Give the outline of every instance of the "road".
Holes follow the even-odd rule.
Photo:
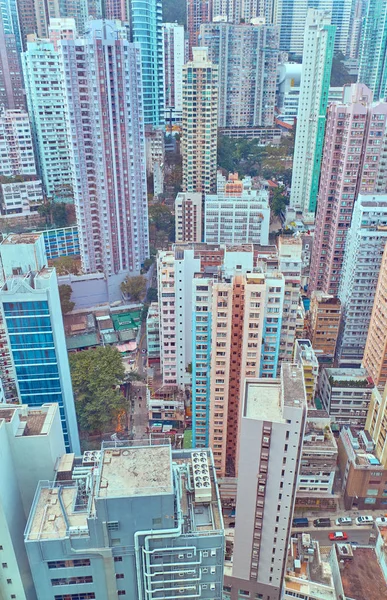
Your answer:
[[[352,525],[354,526],[346,527],[341,529],[336,526],[321,528],[309,527],[302,530],[296,528],[292,529],[292,534],[298,533],[302,533],[302,532],[311,534],[312,539],[319,541],[321,545],[326,546],[331,545],[335,542],[329,541],[329,533],[336,531],[344,531],[348,536],[348,542],[356,542],[362,545],[374,544],[375,540],[369,538],[373,531],[371,526],[360,526]]]
[[[134,381],[131,385],[130,398],[131,396],[131,407],[129,427],[132,439],[143,439],[148,437],[147,431],[148,423],[148,411],[146,397],[146,383],[142,381]],[[135,369],[145,380],[147,367],[146,368],[147,355],[141,351],[146,348],[146,342],[145,327],[142,323],[142,334],[140,339],[136,361]]]

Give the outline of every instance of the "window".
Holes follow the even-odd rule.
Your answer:
[[[7,584],[12,584],[12,579],[7,579]]]
[[[115,556],[114,558],[114,562],[122,562],[123,558],[122,556]]]
[[[118,596],[122,596],[126,595],[126,591],[124,590],[118,590]]]
[[[51,580],[51,582],[52,586],[71,585],[75,585],[88,583],[92,583],[94,581],[93,580],[92,576],[74,576],[76,577],[60,578],[56,578]]]
[[[116,575],[116,579],[122,579],[124,578],[124,574],[122,573],[117,573]]]
[[[59,595],[55,595],[54,600],[95,600],[96,597],[94,592],[81,592],[80,593],[70,594]]]
[[[365,504],[375,504],[376,502],[376,498],[370,498],[366,497],[364,501]]]
[[[109,521],[111,522],[107,522],[107,527],[108,531],[116,531],[119,529],[119,525],[118,521]]]
[[[2,568],[8,568],[8,564],[6,563],[2,563]]]
[[[246,590],[241,590],[240,588],[239,593],[239,595],[242,596],[246,597],[250,597],[250,592]]]
[[[76,559],[72,560],[67,560],[51,561],[47,563],[48,568],[51,569],[58,568],[77,567],[90,566],[90,559]]]

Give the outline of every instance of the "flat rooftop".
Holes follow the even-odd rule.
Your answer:
[[[104,450],[101,469],[101,474],[97,497],[109,498],[142,495],[140,496],[164,493],[169,494],[173,492],[171,465],[171,450],[169,446],[149,446],[141,447]]]
[[[299,406],[306,403],[306,395],[304,381],[303,369],[291,363],[284,363],[282,366],[281,373],[282,387],[284,398],[284,404],[288,406]]]
[[[387,587],[386,582],[376,556],[374,549],[370,548],[357,548],[353,553],[353,559],[346,561],[341,572],[342,582],[345,596],[354,600],[387,600]]]
[[[277,379],[260,379],[246,382],[245,396],[244,416],[249,419],[266,420],[276,422],[285,423],[280,406],[280,381]]]
[[[15,244],[33,244],[41,237],[42,233],[26,233],[16,234],[12,233],[7,236],[2,242],[2,244],[14,245]]]

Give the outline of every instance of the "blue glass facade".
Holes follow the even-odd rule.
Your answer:
[[[24,302],[3,302],[4,315],[9,337],[10,345],[18,383],[21,403],[31,406],[40,406],[49,402],[58,402],[66,449],[69,449],[69,438],[67,428],[65,411],[53,331],[48,302],[44,301],[26,301]]]
[[[212,322],[211,313],[206,306],[202,306],[200,312],[193,312],[193,333],[192,338],[193,342],[192,357],[192,447],[209,447],[210,394],[211,340]]]

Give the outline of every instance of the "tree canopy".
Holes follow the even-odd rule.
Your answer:
[[[59,289],[60,300],[62,313],[63,315],[67,313],[72,311],[75,305],[75,303],[71,301],[72,289],[70,285],[60,285],[58,289]]]
[[[106,346],[71,354],[69,357],[72,381],[75,397],[75,403],[78,421],[80,429],[88,432],[97,433],[110,432],[117,427],[118,415],[122,415],[123,411],[127,412],[127,402],[119,387],[125,379],[125,371],[121,355],[117,349],[111,346]]]
[[[346,84],[350,83],[354,83],[356,81],[356,77],[350,74],[347,69],[343,62],[344,56],[341,52],[337,52],[333,58],[332,62],[332,66],[330,84],[331,87],[341,87]]]
[[[164,243],[169,244],[167,243],[175,240],[175,219],[170,207],[160,203],[156,203],[149,205],[148,211],[150,230],[150,238],[152,243],[157,247],[163,247]]]
[[[282,185],[274,190],[270,203],[271,208],[274,214],[278,216],[285,211],[286,207],[289,204],[289,200],[284,194],[285,189]]]
[[[120,288],[123,294],[127,295],[134,301],[138,301],[142,299],[145,293],[146,289],[146,278],[141,275],[136,276],[127,276],[121,284]]]
[[[56,269],[58,275],[74,274],[78,274],[78,268],[77,261],[73,257],[69,256],[64,256],[57,259],[53,262],[53,265]]]
[[[170,23],[177,22],[182,25],[186,25],[186,2],[182,0],[163,0],[163,23]]]

